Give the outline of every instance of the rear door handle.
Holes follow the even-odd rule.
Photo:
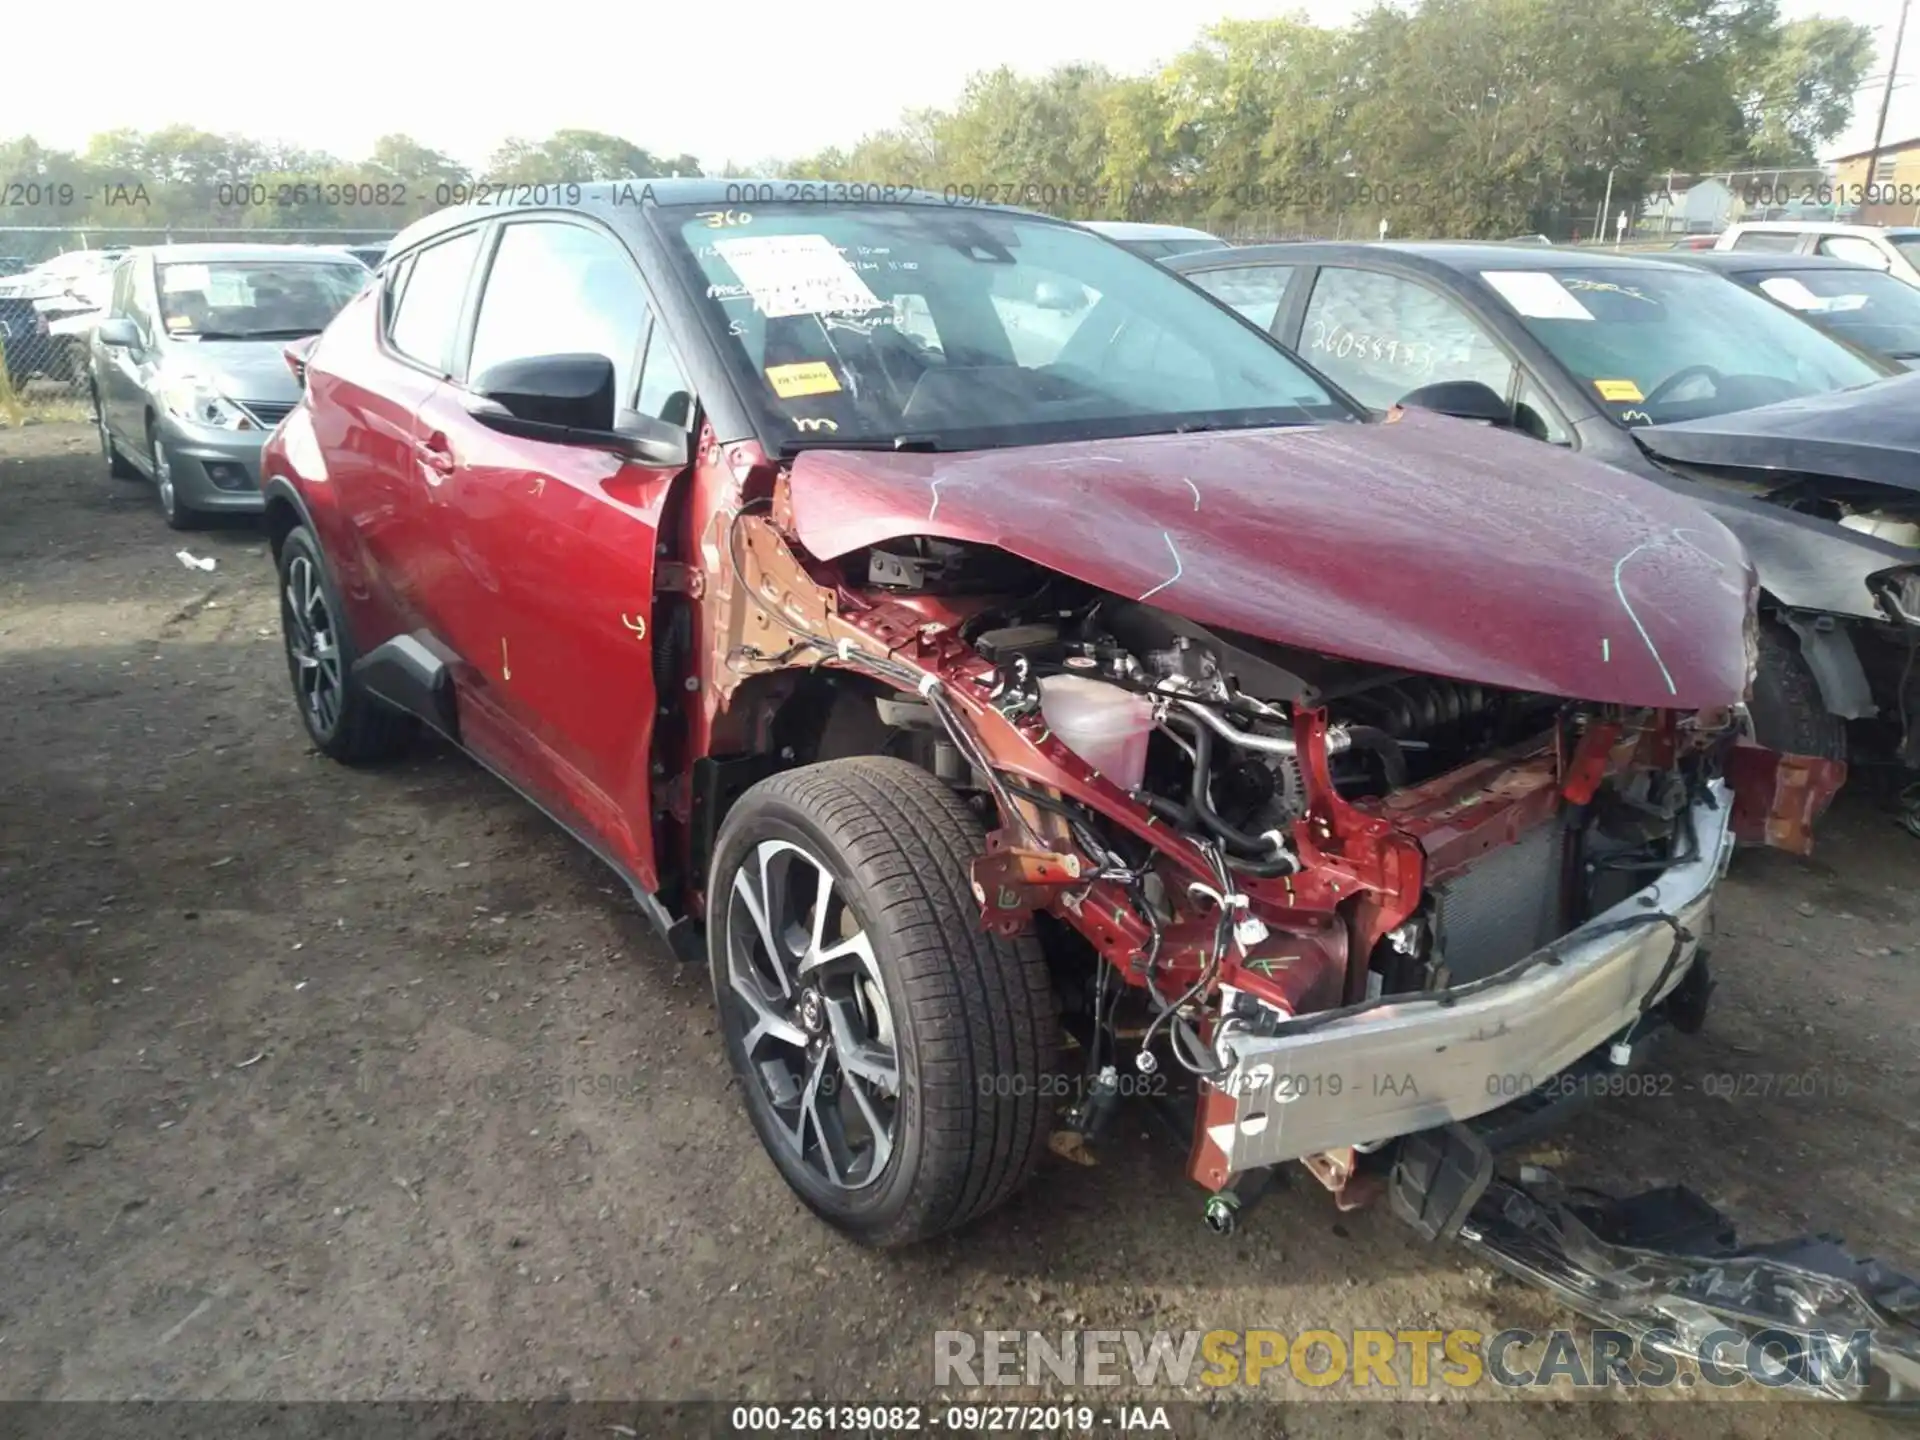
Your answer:
[[[443,437],[437,435],[431,439],[415,441],[416,456],[428,469],[442,476],[452,475],[455,465],[454,458]]]

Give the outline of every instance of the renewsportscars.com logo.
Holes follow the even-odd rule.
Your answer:
[[[1723,1390],[1747,1384],[1849,1395],[1863,1386],[1871,1372],[1871,1333],[1712,1330],[1695,1343],[1670,1330],[1481,1330],[1310,1329],[1291,1336],[1279,1330],[1144,1331],[936,1331],[933,1342],[935,1387],[1070,1385],[1222,1389],[1291,1383],[1319,1389],[1340,1384],[1377,1392],[1491,1386],[1522,1391],[1565,1384],[1582,1389],[1689,1389],[1701,1384]]]

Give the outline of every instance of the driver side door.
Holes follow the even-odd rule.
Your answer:
[[[682,467],[648,466],[607,449],[507,434],[482,424],[470,411],[494,365],[541,355],[602,354],[616,365],[616,403],[691,429],[695,403],[665,329],[656,324],[639,268],[615,234],[571,217],[503,222],[486,268],[460,375],[437,389],[421,407],[419,423],[444,441],[451,465],[441,492],[463,611],[454,626],[470,684],[460,704],[485,713],[489,763],[647,889],[655,884],[648,760],[657,707],[653,670],[652,597],[660,515]]]

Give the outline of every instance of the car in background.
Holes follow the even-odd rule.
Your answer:
[[[1202,230],[1174,225],[1134,222],[1104,221],[1077,222],[1084,228],[1107,237],[1145,259],[1161,260],[1176,255],[1232,248],[1229,242]]]
[[[1759,221],[1735,223],[1722,232],[1713,248],[1724,251],[1822,255],[1882,270],[1911,285],[1920,286],[1920,227],[1883,227],[1825,221]]]
[[[1634,1050],[1655,1013],[1692,1027],[1710,991],[1697,949],[1737,816],[1727,776],[1752,754],[1735,715],[1747,682],[1753,579],[1734,537],[1685,498],[1612,469],[1428,412],[1375,424],[1319,375],[1166,270],[1059,219],[919,194],[853,204],[734,201],[748,183],[654,180],[645,206],[589,183],[566,205],[456,207],[403,231],[378,279],[295,356],[306,389],[262,456],[291,699],[313,746],[346,763],[400,754],[424,723],[531,798],[613,869],[681,955],[707,963],[721,1047],[770,1161],[806,1205],[865,1244],[898,1245],[957,1228],[1011,1196],[1064,1125],[1091,1144],[1140,1074],[1160,1074],[1194,1123],[1188,1162],[1215,1230],[1277,1166],[1299,1159],[1350,1209],[1387,1181],[1415,1215],[1463,1214],[1491,1173],[1506,1095],[1484,1068],[1541,1077]],[[1083,297],[1071,329],[1014,334],[1047,281]],[[1076,1036],[1085,1105],[1055,1119],[1062,1027]],[[1395,1076],[1380,1085],[1285,1086],[1300,1069]],[[1623,589],[1616,554],[1642,557]]]
[[[1845,757],[1848,721],[1880,721],[1866,732],[1911,765],[1920,765],[1920,694],[1905,664],[1920,597],[1903,602],[1905,577],[1920,575],[1920,467],[1911,454],[1883,457],[1870,437],[1897,433],[1904,393],[1872,388],[1904,369],[1834,339],[1748,289],[1676,261],[1588,251],[1460,243],[1307,243],[1174,258],[1167,265],[1296,352],[1377,414],[1410,404],[1510,429],[1647,477],[1698,501],[1743,540],[1759,571],[1763,592],[1759,671],[1750,708],[1762,742],[1790,753]],[[1792,472],[1770,468],[1767,444],[1730,434],[1734,413],[1749,429],[1791,428],[1793,403],[1834,392],[1859,400],[1857,417],[1824,421],[1836,437],[1850,425],[1861,439],[1833,444]]]
[[[102,249],[71,251],[49,259],[19,273],[0,279],[0,298],[13,297],[36,300],[60,296],[85,280],[108,272],[127,253],[126,246]]]
[[[355,243],[332,247],[357,259],[370,270],[377,270],[386,253],[387,247],[386,243],[370,244]]]
[[[113,272],[107,312],[94,328],[91,343],[92,395],[102,449],[114,477],[151,479],[168,525],[189,530],[212,512],[260,512],[258,465],[261,443],[298,398],[299,388],[283,352],[288,342],[317,334],[368,281],[365,265],[330,248],[277,245],[193,244],[140,249],[126,256]]]
[[[1670,257],[1676,261],[1719,274],[1787,308],[1834,337],[1912,369],[1920,367],[1920,288],[1905,284],[1885,271],[1821,255],[1784,255],[1747,251],[1715,251]]]
[[[122,248],[68,252],[0,281],[0,345],[5,345],[7,378],[16,390],[38,377],[73,385],[83,383],[86,372],[86,336],[102,305],[113,265],[127,252]]]

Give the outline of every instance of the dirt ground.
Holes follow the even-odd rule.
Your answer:
[[[426,746],[394,768],[350,772],[311,753],[289,701],[265,540],[247,525],[182,537],[165,530],[148,487],[109,479],[87,427],[52,423],[0,434],[0,1399],[525,1397],[929,1400],[937,1329],[1478,1327],[1570,1323],[1550,1302],[1449,1248],[1427,1249],[1384,1212],[1343,1216],[1304,1178],[1267,1200],[1229,1241],[1208,1234],[1180,1155],[1125,1123],[1092,1169],[1054,1160],[1015,1203],[964,1234],[910,1253],[864,1253],[803,1212],[759,1151],[725,1071],[703,975],[672,961],[614,879],[532,811],[456,754]],[[1743,855],[1724,889],[1713,959],[1721,987],[1705,1034],[1663,1042],[1673,1093],[1601,1103],[1557,1138],[1555,1159],[1573,1180],[1690,1183],[1736,1214],[1751,1239],[1825,1229],[1920,1274],[1920,845],[1851,793],[1828,823],[1815,859]],[[1336,1392],[1284,1412],[1287,1433],[1650,1435],[1834,1433],[1859,1417],[1780,1403],[1598,1403],[1378,1405]],[[1707,1094],[1704,1076],[1776,1076],[1731,1099]],[[1280,1410],[1247,1406],[1244,1433],[1281,1434]],[[181,564],[180,549],[218,562],[210,574]]]

